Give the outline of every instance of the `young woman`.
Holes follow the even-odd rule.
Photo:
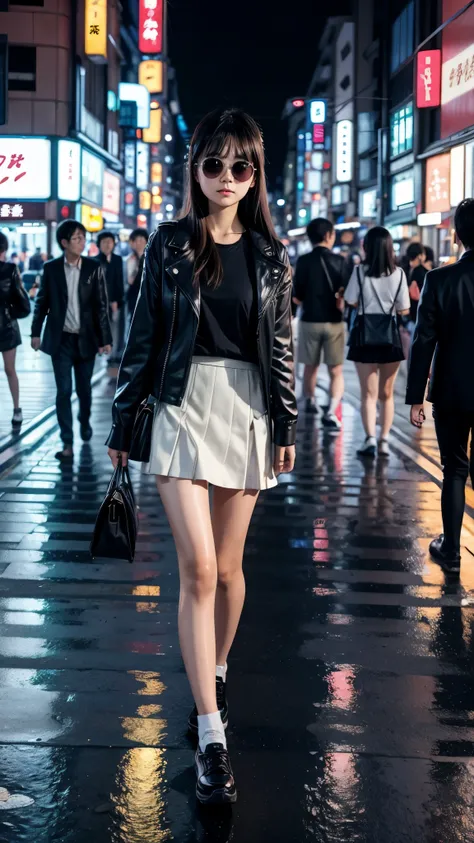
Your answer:
[[[13,409],[12,426],[19,428],[23,422],[22,410],[19,405],[19,382],[16,370],[16,350],[22,341],[17,319],[13,316],[11,308],[20,303],[23,311],[23,315],[27,315],[29,306],[29,300],[23,287],[17,266],[13,263],[6,262],[6,255],[9,245],[6,236],[0,233],[0,350],[3,356],[4,368],[13,402]]]
[[[253,119],[239,110],[215,111],[204,118],[195,131],[189,151],[187,196],[181,220],[161,224],[148,243],[140,292],[122,362],[113,409],[113,427],[107,443],[113,464],[127,459],[135,415],[141,399],[151,393],[157,398],[150,457],[144,471],[154,474],[176,543],[180,576],[179,631],[182,654],[196,705],[188,723],[191,730],[199,735],[196,759],[198,800],[209,803],[236,801],[236,791],[224,731],[227,724],[226,661],[238,627],[245,594],[242,560],[247,531],[260,490],[275,486],[277,474],[292,471],[295,459],[296,402],[294,393],[291,324],[291,281],[287,254],[275,234],[269,211],[264,170],[264,153],[261,133]],[[213,486],[212,512],[209,503],[209,485]]]
[[[386,228],[374,227],[368,231],[364,241],[365,260],[361,267],[355,268],[345,292],[345,303],[358,308],[359,314],[391,314],[405,315],[409,312],[410,301],[405,272],[396,266],[392,239]],[[366,436],[365,442],[357,452],[359,456],[375,457],[376,452],[376,426],[377,398],[380,403],[381,436],[378,445],[378,452],[381,457],[389,457],[388,439],[394,416],[394,386],[400,363],[404,358],[401,343],[399,348],[388,345],[369,345],[349,349],[348,358],[356,363],[361,389],[361,414]]]

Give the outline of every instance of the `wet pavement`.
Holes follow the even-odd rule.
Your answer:
[[[92,524],[111,472],[103,443],[109,426],[110,388],[104,383],[95,388],[94,440],[78,449],[73,468],[60,468],[53,457],[60,441],[56,431],[14,456],[0,478],[0,789],[0,841],[8,843],[139,843],[227,841],[242,843],[465,843],[474,840],[474,667],[472,630],[474,598],[474,522],[470,509],[465,521],[461,583],[449,582],[427,554],[429,539],[440,531],[438,468],[430,427],[420,436],[405,424],[406,409],[399,404],[390,462],[363,465],[354,455],[363,433],[356,408],[356,387],[349,377],[349,399],[344,406],[344,428],[339,436],[326,436],[312,419],[299,424],[297,470],[259,500],[246,547],[247,603],[229,665],[230,747],[240,798],[232,813],[195,810],[192,745],[186,735],[186,720],[192,702],[179,653],[176,619],[178,588],[177,566],[170,531],[151,479],[132,471],[140,509],[140,533],[136,563],[91,561],[87,550]],[[11,809],[8,794],[28,797],[31,804]]]

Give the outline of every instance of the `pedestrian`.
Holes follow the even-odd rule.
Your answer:
[[[125,325],[123,317],[124,313],[123,309],[125,290],[124,291],[123,260],[119,255],[114,254],[116,243],[116,238],[114,233],[110,231],[102,231],[98,237],[97,243],[99,250],[98,260],[105,274],[109,306],[109,317],[111,329],[113,350],[109,363],[119,362],[123,347]]]
[[[420,242],[416,242],[410,244],[400,262],[400,266],[404,270],[407,280],[409,290],[410,304],[410,313],[404,321],[404,326],[408,333],[412,342],[415,327],[418,304],[420,297],[427,270],[424,268],[425,254],[425,248]]]
[[[277,239],[269,209],[264,168],[265,160],[261,132],[253,119],[240,110],[217,110],[204,118],[195,131],[189,150],[187,196],[180,221],[162,223],[152,236],[146,254],[142,283],[122,363],[113,408],[113,426],[108,441],[110,459],[127,461],[134,420],[141,398],[151,392],[158,400],[146,472],[157,476],[157,483],[177,547],[180,577],[179,628],[182,653],[196,705],[189,719],[189,729],[199,737],[196,758],[198,800],[208,803],[235,802],[236,790],[225,737],[228,715],[226,692],[227,658],[239,623],[245,592],[242,559],[247,530],[260,490],[275,486],[278,474],[294,469],[296,406],[293,382],[290,270],[286,251]],[[209,485],[213,486],[212,513],[209,504]]]
[[[361,457],[375,457],[377,449],[376,434],[377,399],[380,404],[380,419],[381,431],[378,447],[378,455],[385,458],[389,456],[388,439],[394,416],[394,387],[397,374],[404,355],[397,325],[393,325],[393,320],[408,313],[410,304],[405,272],[396,266],[392,237],[386,228],[376,226],[369,230],[364,240],[365,259],[361,266],[355,267],[345,294],[346,303],[357,309],[360,318],[364,318],[364,327],[359,331],[357,322],[350,337],[348,359],[355,362],[360,383],[362,420],[366,436],[365,441],[357,453]],[[386,318],[374,320],[369,325],[371,314]],[[384,335],[381,328],[386,324],[389,330]]]
[[[149,234],[147,230],[143,228],[137,228],[130,234],[129,243],[131,252],[126,262],[126,270],[128,286],[126,297],[127,299],[127,306],[130,318],[132,317],[138,296],[143,269],[144,257],[145,249],[149,238]]]
[[[21,427],[23,420],[23,415],[20,407],[19,382],[16,370],[16,349],[22,342],[21,335],[17,319],[27,315],[30,311],[30,304],[28,296],[23,286],[17,265],[6,261],[6,256],[9,246],[7,237],[0,232],[0,349],[3,358],[4,368],[13,402],[13,408],[12,427],[17,428]]]
[[[64,255],[45,264],[40,288],[35,300],[35,308],[31,331],[32,337],[31,344],[34,350],[41,350],[51,356],[57,389],[56,407],[63,448],[55,455],[59,461],[71,461],[73,457],[73,426],[71,400],[72,390],[72,370],[74,370],[76,392],[79,400],[79,420],[82,440],[88,442],[92,437],[90,418],[92,397],[91,382],[96,354],[110,353],[111,343],[106,285],[104,273],[95,260],[82,256],[86,240],[86,231],[83,225],[75,220],[66,220],[58,226],[56,234],[57,241]],[[42,342],[40,338],[44,321],[47,320]]]
[[[41,271],[43,268],[45,262],[43,257],[41,253],[41,248],[37,247],[35,252],[29,260],[29,267],[28,267],[30,271]]]
[[[317,377],[322,355],[328,368],[330,380],[330,402],[321,422],[329,429],[340,430],[341,424],[335,413],[343,397],[344,387],[343,367],[345,351],[345,329],[343,320],[344,292],[350,276],[350,268],[344,257],[332,253],[336,235],[333,224],[325,218],[318,218],[311,221],[307,228],[307,235],[313,247],[311,252],[301,256],[297,261],[294,280],[294,300],[297,305],[302,305],[298,334],[298,362],[304,363],[304,392],[306,413],[318,415],[319,409],[315,396]]]
[[[430,543],[431,556],[448,572],[457,574],[460,570],[460,540],[465,501],[465,485],[469,472],[474,482],[474,452],[472,442],[468,456],[468,443],[474,429],[474,383],[472,377],[474,362],[474,199],[465,199],[458,207],[455,214],[455,227],[458,239],[466,250],[462,257],[456,264],[444,266],[427,274],[419,306],[417,322],[411,354],[407,384],[406,403],[412,405],[410,417],[413,425],[421,429],[425,419],[424,406],[426,386],[429,378],[428,400],[433,403],[433,413],[444,476],[441,503],[444,533]]]

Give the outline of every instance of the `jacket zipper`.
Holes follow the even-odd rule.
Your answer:
[[[176,313],[177,293],[177,287],[175,287],[173,295],[173,306],[171,327],[169,340],[164,362],[161,381],[159,394],[158,399],[160,402],[163,390],[164,380],[167,366],[171,350],[173,335],[174,326]]]

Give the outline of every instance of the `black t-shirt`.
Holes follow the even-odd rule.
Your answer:
[[[347,261],[341,256],[333,253],[325,247],[316,246],[313,251],[300,257],[297,262],[294,278],[294,295],[302,304],[301,320],[305,322],[318,323],[341,323],[343,316],[342,312],[338,309],[335,295],[339,290],[347,286],[350,275],[350,267]]]
[[[413,270],[410,275],[408,281],[409,287],[414,280],[416,282],[420,292],[421,293],[424,283],[426,277],[427,271],[423,265],[420,265]],[[419,302],[412,299],[410,301],[410,320],[416,323]]]
[[[236,243],[229,245],[217,244],[223,268],[223,280],[218,288],[212,289],[205,282],[201,282],[201,298],[200,319],[194,351],[195,356],[221,357],[249,362],[258,362],[257,341],[257,308],[256,283],[250,244],[244,234]]]

